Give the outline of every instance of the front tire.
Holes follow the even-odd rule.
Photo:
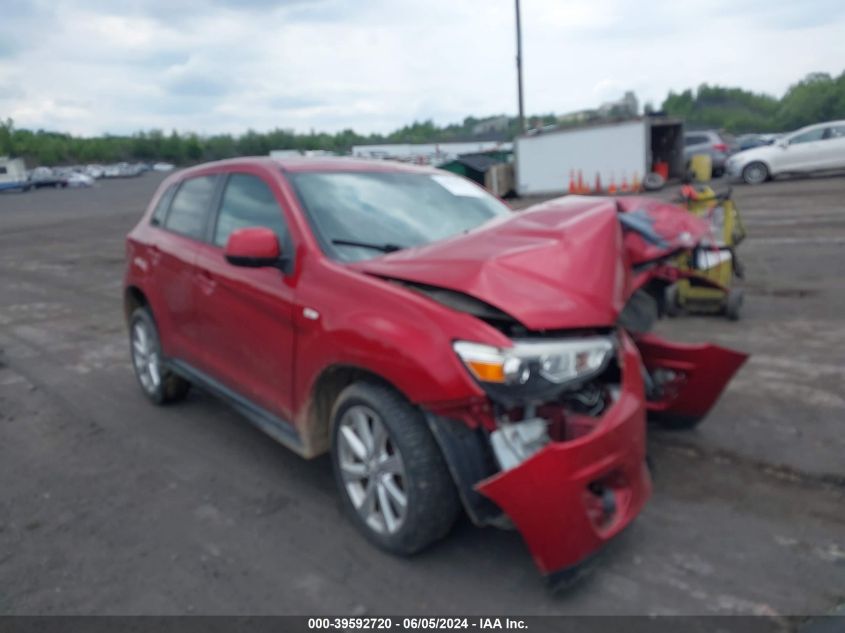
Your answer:
[[[662,428],[668,431],[683,431],[696,429],[702,421],[704,417],[686,416],[678,416],[670,414],[653,414],[649,416],[649,420],[655,423]]]
[[[677,284],[673,284],[666,287],[664,293],[664,311],[667,316],[671,317],[675,317],[681,314],[680,292]]]
[[[446,535],[452,527],[460,509],[460,502],[443,456],[421,413],[392,389],[378,384],[359,382],[346,387],[336,400],[332,413],[332,456],[335,478],[345,509],[364,536],[378,547],[393,554],[408,555],[418,552]]]
[[[745,166],[742,171],[742,177],[745,183],[752,185],[762,184],[764,182],[769,179],[769,171],[767,166],[763,163],[759,161],[755,161]]]
[[[130,339],[132,362],[139,385],[146,396],[158,406],[183,399],[189,391],[190,383],[174,373],[164,365],[159,338],[155,322],[149,309],[145,307],[139,307],[130,316]]]
[[[744,298],[744,294],[742,289],[735,288],[729,290],[726,297],[725,312],[726,315],[729,320],[735,321],[739,320]]]

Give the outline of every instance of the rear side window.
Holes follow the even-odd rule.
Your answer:
[[[150,220],[153,225],[157,226],[161,226],[164,222],[175,187],[171,186],[161,195]]]
[[[165,224],[167,229],[197,240],[202,240],[204,236],[206,219],[209,211],[216,184],[216,176],[201,176],[184,181],[174,195]]]
[[[704,135],[692,135],[685,137],[684,144],[688,146],[706,143],[708,142],[708,137]]]
[[[274,231],[281,244],[285,243],[287,230],[282,211],[268,185],[261,178],[251,175],[238,173],[230,175],[222,198],[220,210],[214,234],[214,245],[224,247],[230,235],[235,230],[248,227],[265,227]]]
[[[840,125],[827,128],[827,133],[824,138],[829,138],[838,139],[845,138],[845,125]]]

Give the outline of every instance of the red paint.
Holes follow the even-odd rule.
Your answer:
[[[679,374],[679,378],[667,387],[665,397],[657,401],[648,402],[648,410],[668,414],[698,418],[707,414],[733,376],[748,358],[747,354],[709,344],[686,344],[666,341],[656,336],[649,334],[636,337],[636,343],[645,366],[651,372],[657,369],[669,369]]]
[[[545,573],[552,573],[578,564],[616,535],[636,517],[650,495],[651,483],[645,464],[645,415],[642,378],[639,371],[639,357],[632,343],[624,337],[624,379],[619,399],[605,414],[591,433],[568,442],[553,442],[519,466],[480,482],[477,489],[502,507],[520,531],[539,569]],[[587,486],[598,480],[613,489],[618,509],[609,523],[596,525],[589,512],[591,498]]]
[[[280,256],[280,246],[277,238],[271,229],[260,227],[253,227],[233,231],[229,237],[225,249],[226,258],[264,260],[277,260]]]
[[[616,217],[617,211],[613,201],[598,202],[587,198],[578,198],[578,203],[536,206],[527,211],[504,218],[487,227],[456,237],[355,264],[354,268],[385,277],[413,281],[463,292],[482,300],[511,315],[531,330],[610,326],[614,324],[626,299],[628,270],[623,259],[622,233]]]
[[[126,286],[144,293],[156,319],[165,356],[181,358],[248,399],[294,424],[301,437],[314,436],[314,388],[325,373],[343,366],[369,371],[385,380],[422,408],[477,426],[496,428],[488,399],[452,351],[452,342],[460,338],[507,348],[512,342],[501,332],[477,318],[443,306],[384,277],[421,282],[466,293],[501,309],[532,330],[561,330],[613,326],[633,287],[629,265],[641,247],[623,239],[616,200],[579,198],[551,202],[451,239],[349,265],[332,260],[322,254],[284,171],[388,171],[439,172],[385,161],[236,159],[202,166],[174,174],[163,183],[142,219],[128,236]],[[498,503],[520,529],[540,569],[549,573],[582,561],[633,520],[649,496],[650,484],[645,467],[645,402],[639,355],[630,339],[623,335],[623,384],[618,400],[594,426],[582,421],[531,458],[515,468],[478,483],[478,490]],[[282,246],[291,266],[287,274],[278,268],[239,268],[227,262],[223,248],[177,235],[149,222],[158,199],[171,186],[192,175],[245,172],[260,177],[270,188],[287,223],[290,240]],[[693,363],[688,373],[697,392],[665,405],[683,410],[708,408],[728,378],[708,376],[707,361],[722,362],[725,356],[710,346],[661,346],[650,337],[637,340],[649,363]],[[252,229],[231,235],[226,251],[231,255],[273,257],[276,246],[266,231]],[[618,510],[608,521],[587,485],[598,482],[613,491]]]

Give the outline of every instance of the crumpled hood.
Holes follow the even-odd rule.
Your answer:
[[[444,288],[467,294],[491,305],[516,319],[531,330],[541,330],[612,326],[624,305],[629,278],[629,270],[624,257],[622,236],[615,201],[607,199],[572,198],[552,201],[492,222],[486,226],[459,236],[349,265],[368,274]]]
[[[628,196],[617,199],[618,208],[623,214],[620,218],[624,226],[624,237],[625,249],[632,264],[635,265],[665,257],[683,249],[690,249],[701,243],[704,238],[711,235],[711,228],[708,222],[679,206],[654,198],[643,196]]]

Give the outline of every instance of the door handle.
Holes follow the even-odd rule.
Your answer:
[[[215,291],[217,283],[212,274],[208,271],[204,269],[200,269],[197,274],[198,285],[204,294],[209,295]]]

